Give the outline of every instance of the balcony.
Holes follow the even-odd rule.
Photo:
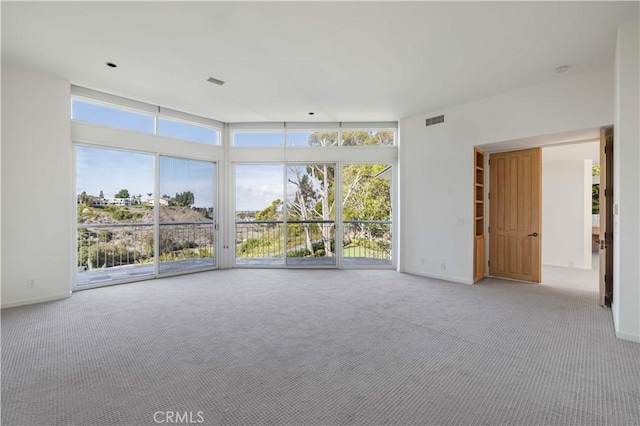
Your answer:
[[[77,280],[78,286],[154,277],[154,227],[152,223],[78,224]],[[240,266],[285,266],[329,266],[336,266],[335,225],[334,221],[291,221],[286,224],[287,234],[286,251],[284,235],[285,223],[276,221],[246,221],[236,223],[236,264]],[[212,222],[173,222],[160,224],[160,245],[158,266],[159,274],[163,275],[214,268],[216,264],[215,251],[215,231]],[[391,221],[365,221],[343,221],[342,265],[346,266],[391,267],[392,263]]]
[[[285,264],[289,266],[336,266],[335,235],[335,221],[289,221],[286,225],[286,251],[284,234],[285,224],[280,221],[236,221],[236,265],[247,266],[281,266]],[[382,221],[352,220],[343,222],[343,266],[392,266],[391,221]]]
[[[364,265],[392,266],[392,221],[364,220],[348,220],[343,222],[343,265],[348,266],[366,266]]]
[[[77,286],[89,285],[113,281],[128,280],[154,276],[154,227],[152,223],[128,223],[110,224],[77,224]],[[202,269],[209,269],[215,266],[214,228],[211,222],[174,222],[160,224],[159,274],[170,274]]]

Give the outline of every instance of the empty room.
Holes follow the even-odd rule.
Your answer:
[[[380,425],[640,425],[640,4],[636,2],[341,2],[199,1],[193,2],[1,1],[1,421],[3,425],[167,425],[171,424]]]

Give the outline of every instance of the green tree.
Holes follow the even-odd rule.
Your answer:
[[[87,194],[85,190],[80,194],[78,194],[77,199],[79,204],[90,206],[92,203],[93,197]]]
[[[359,146],[368,145],[371,143],[368,143],[370,136],[369,132],[363,131],[343,131],[342,134],[342,145],[347,146]]]
[[[600,193],[599,188],[600,190],[600,184],[592,184],[592,214],[599,214]],[[601,171],[600,166],[592,166],[592,176],[600,176]]]
[[[599,184],[595,184],[593,185],[592,186],[592,214],[599,214],[600,190],[599,192],[600,186]]]
[[[374,177],[386,167],[386,165],[377,165],[346,165],[343,169],[343,218],[346,220],[390,220],[391,216],[390,189],[390,181]]]
[[[308,221],[316,220],[327,221],[334,220],[334,200],[335,196],[334,181],[334,166],[326,164],[311,164],[306,166],[291,166],[289,170],[293,176],[287,180],[297,187],[294,198],[288,205],[289,215],[291,219],[303,221],[302,227],[305,233],[306,245],[308,250],[313,254],[312,239],[312,226]],[[321,224],[313,226],[319,227],[325,248],[324,254],[330,257],[333,253],[331,245],[332,227]]]
[[[193,192],[189,191],[185,191],[181,193],[176,193],[176,195],[173,200],[173,203],[178,206],[185,207],[189,207],[194,204],[195,200],[195,198]]]
[[[117,198],[129,198],[130,196],[129,191],[126,189],[121,189],[120,191],[116,193],[114,197]]]
[[[379,145],[388,146],[394,144],[394,132],[383,130],[375,132],[361,131],[346,131],[342,132],[342,144],[345,146],[372,146]]]
[[[104,197],[104,195],[102,189],[99,193],[99,198],[103,199]]]
[[[313,254],[312,228],[308,221],[316,220],[327,221],[333,220],[335,216],[335,169],[331,164],[312,164],[305,166],[294,166],[289,168],[290,174],[289,182],[296,186],[296,193],[287,206],[289,219],[304,221],[301,226],[304,231],[306,249]],[[343,167],[343,199],[340,205],[345,213],[344,219],[375,220],[390,220],[391,215],[390,190],[390,181],[374,177],[387,166],[385,165],[354,165]],[[385,145],[393,145],[395,136],[393,131],[346,131],[341,133],[343,138],[342,144],[348,146]],[[337,145],[337,132],[313,132],[308,139],[308,146],[323,147]],[[320,225],[325,255],[332,256],[331,234],[332,228]]]
[[[345,165],[343,169],[343,219],[355,221],[344,228],[343,244],[347,245],[354,244],[360,246],[365,246],[382,253],[389,252],[390,248],[389,243],[391,235],[389,225],[377,223],[362,224],[362,220],[391,221],[390,181],[376,176],[388,166],[383,164],[377,165]]]
[[[303,172],[300,166],[292,166],[289,170],[293,172],[293,179],[288,179],[288,181],[297,187],[293,200],[288,205],[288,214],[290,219],[303,221],[302,228],[305,234],[305,244],[309,252],[313,254],[313,245],[311,235],[311,225],[308,221],[314,219],[314,213],[318,198],[309,174]]]
[[[378,145],[389,146],[394,144],[395,136],[395,132],[391,131],[379,131],[374,134],[370,135],[370,145]]]
[[[338,132],[314,132],[309,136],[308,141],[309,146],[319,147],[336,146],[338,143]]]
[[[283,203],[281,199],[277,199],[272,201],[271,205],[262,210],[257,212],[255,215],[256,220],[263,221],[276,221],[281,219],[280,209]]]

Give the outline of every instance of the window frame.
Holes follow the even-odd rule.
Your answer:
[[[397,204],[397,181],[400,134],[398,122],[256,122],[226,123],[88,89],[72,86],[70,97],[121,109],[151,114],[155,116],[212,128],[219,131],[219,144],[213,145],[160,135],[155,130],[153,134],[77,120],[71,120],[71,143],[77,144],[165,155],[188,159],[215,162],[218,179],[216,185],[218,213],[216,218],[221,230],[217,243],[217,267],[223,269],[236,267],[234,258],[228,249],[235,240],[235,189],[234,164],[248,164],[335,163],[339,168],[344,164],[371,163],[376,164],[386,163],[392,165],[394,172],[392,206]],[[287,131],[333,131],[338,131],[339,145],[322,148],[305,146],[287,146]],[[394,132],[394,145],[352,146],[340,145],[343,131],[370,131],[385,130]],[[250,146],[234,147],[233,137],[235,132],[284,132],[284,146]],[[399,223],[399,217],[395,216],[393,222],[394,247],[398,247],[397,243]],[[394,269],[398,264],[400,254],[396,251],[393,257]],[[338,182],[342,177],[336,174],[335,178]],[[340,263],[337,268],[344,268]]]
[[[209,146],[222,146],[222,129],[206,125],[199,122],[190,121],[182,119],[159,114],[156,116],[155,135],[160,137],[176,139],[183,141],[201,144]],[[167,135],[160,133],[160,124],[161,120],[165,120],[181,124],[189,125],[213,131],[215,135],[215,143],[208,143],[176,136]]]
[[[151,135],[214,147],[220,147],[224,145],[223,136],[226,127],[225,123],[212,119],[192,114],[118,96],[78,86],[71,85],[70,101],[71,121],[81,123],[140,134]],[[151,116],[153,120],[153,132],[146,132],[128,128],[81,120],[73,118],[73,104],[74,100],[131,113]],[[212,130],[216,133],[216,143],[212,144],[168,135],[159,134],[159,124],[161,119],[167,120]]]
[[[374,149],[382,147],[384,148],[395,147],[398,146],[397,142],[398,128],[393,128],[362,127],[360,128],[345,128],[341,129],[339,137],[339,147],[363,149],[361,148]],[[393,132],[394,136],[393,140],[393,144],[389,145],[381,145],[383,144],[375,145],[344,145],[342,136],[343,132],[380,132],[382,131],[389,131]]]
[[[351,123],[335,122],[321,122],[317,123],[309,122],[265,122],[263,123],[255,122],[249,123],[229,123],[229,147],[233,149],[280,149],[284,150],[325,149],[388,149],[390,148],[397,149],[399,145],[398,140],[399,133],[398,128],[398,122],[355,122]],[[297,146],[289,144],[289,132],[338,132],[338,144],[324,147],[320,146]],[[394,133],[393,144],[389,145],[344,145],[342,136],[343,132],[379,132],[382,131],[389,131]],[[246,146],[236,146],[234,140],[236,133],[249,133],[253,132],[257,133],[280,132],[284,132],[284,146],[262,146],[258,145]]]
[[[91,125],[99,126],[111,129],[115,129],[149,135],[154,135],[157,133],[158,121],[157,116],[144,110],[140,110],[120,105],[110,103],[96,99],[72,95],[70,100],[71,120],[73,122],[83,123]],[[153,120],[153,131],[149,132],[125,127],[115,126],[103,123],[95,122],[74,118],[74,100],[89,104],[92,104],[97,106],[139,115],[143,115],[151,117]]]
[[[229,144],[230,148],[239,149],[285,149],[287,146],[286,130],[282,129],[277,130],[275,129],[232,129],[230,132],[230,137]],[[270,133],[282,133],[283,135],[282,145],[275,146],[265,145],[259,145],[239,146],[235,145],[235,137],[236,133],[263,133],[261,134]]]

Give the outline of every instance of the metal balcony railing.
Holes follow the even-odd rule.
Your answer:
[[[102,281],[124,279],[131,275],[153,275],[154,247],[155,243],[153,223],[109,223],[107,224],[77,224],[77,260],[79,284],[86,284],[92,281],[90,272],[99,270]],[[160,224],[159,253],[160,273],[211,266],[215,265],[215,230],[212,222],[168,222]],[[178,267],[165,267],[164,265],[179,263]],[[81,280],[81,274],[89,275]]]
[[[392,259],[392,221],[366,220],[348,220],[343,222],[343,253],[344,263],[348,265],[359,264],[370,264],[371,262],[366,260],[377,260],[376,264],[382,264],[391,265]]]
[[[153,262],[154,231],[152,223],[125,223],[121,224],[77,224],[77,257],[78,267],[87,270]]]
[[[190,259],[197,258],[215,258],[215,230],[212,222],[164,222],[160,224],[160,262]]]
[[[236,221],[236,258],[284,258],[284,240],[283,235],[284,223],[281,221]]]
[[[261,221],[236,221],[236,264],[282,264],[285,257],[288,264],[336,264],[328,258],[335,258],[336,253],[335,238],[335,221],[312,220],[308,221],[295,220],[286,222],[280,221]],[[391,265],[392,254],[391,221],[357,220],[343,221],[343,257],[347,265]],[[286,249],[284,235],[286,231]]]

